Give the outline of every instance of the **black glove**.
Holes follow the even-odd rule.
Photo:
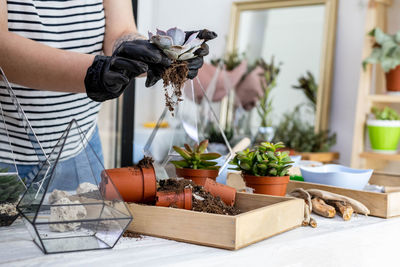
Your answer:
[[[189,72],[187,78],[192,79],[196,77],[198,73],[198,71],[202,66],[204,62],[203,57],[209,54],[209,46],[205,43],[208,41],[213,39],[217,37],[217,35],[215,32],[204,29],[205,30],[200,30],[197,36],[197,38],[205,40],[205,41],[200,48],[195,51],[194,53],[198,57],[188,60],[188,66]],[[185,32],[185,41],[194,33],[197,31],[187,31],[189,32]]]
[[[143,40],[139,40],[129,41],[122,43],[120,47],[116,51],[117,55],[135,60],[141,61],[147,64],[148,66],[146,83],[146,87],[149,87],[155,84],[162,76],[163,71],[170,66],[172,62],[161,50],[147,40]],[[158,79],[154,80],[156,76]]]
[[[194,53],[198,57],[188,60],[187,60],[189,72],[187,78],[192,79],[196,77],[199,69],[203,66],[203,57],[209,54],[209,47],[205,42],[213,39],[217,37],[217,33],[205,29],[199,31],[189,31],[185,32],[185,42],[193,33],[198,32],[197,38],[205,40],[201,47],[197,49]],[[164,72],[166,68],[165,66],[153,64],[149,64],[149,69],[147,74],[146,87],[150,87],[154,85],[157,81],[161,79]]]
[[[100,102],[120,96],[129,83],[133,81],[135,77],[148,71],[150,63],[168,67],[171,63],[171,60],[160,51],[157,47],[145,40],[125,41],[116,49],[111,57],[101,56],[96,56],[92,65],[88,70],[85,79],[85,85],[87,94],[92,100]]]

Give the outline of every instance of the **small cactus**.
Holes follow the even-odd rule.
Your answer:
[[[22,182],[17,175],[0,175],[0,203],[14,203],[19,200],[19,198],[21,194],[24,190],[25,188]],[[4,173],[8,171],[5,169],[0,169],[0,173]]]
[[[195,144],[192,148],[187,144],[184,145],[184,149],[176,146],[173,147],[176,152],[182,157],[182,160],[176,161],[171,161],[171,163],[175,165],[176,168],[202,169],[215,170],[219,170],[220,166],[216,166],[217,162],[211,160],[217,159],[222,156],[217,153],[204,153],[208,146],[208,140],[205,140],[199,143],[201,144]]]

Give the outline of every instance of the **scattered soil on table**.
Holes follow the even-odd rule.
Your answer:
[[[123,235],[123,237],[131,238],[142,239],[143,239],[143,236],[140,234],[139,233],[127,230],[126,230]]]
[[[187,62],[183,61],[174,61],[168,69],[165,70],[162,76],[163,80],[165,99],[165,104],[173,115],[173,112],[178,102],[182,101],[182,88],[184,84],[187,79],[187,76],[189,71],[187,66]],[[171,95],[169,93],[167,88],[171,85],[173,91]]]
[[[193,195],[192,196],[192,210],[194,211],[226,215],[236,215],[241,213],[239,209],[226,205],[219,197],[215,197],[211,194],[209,192],[205,191],[203,187],[197,185],[191,181],[186,179],[170,179],[166,180],[160,180],[159,185],[158,191],[171,191],[179,193],[183,191],[183,189],[188,187],[192,188]]]
[[[139,167],[146,168],[152,168],[153,166],[154,161],[151,157],[145,156],[144,157],[144,158],[138,162],[137,166]]]

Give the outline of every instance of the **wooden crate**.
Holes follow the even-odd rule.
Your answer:
[[[278,197],[255,194],[237,193],[235,205],[244,213],[235,216],[221,215],[190,211],[179,209],[133,204],[135,203],[128,204],[133,217],[133,221],[128,229],[142,234],[191,243],[215,247],[233,250],[239,249],[259,241],[300,226],[303,220],[304,205],[304,201],[298,199],[283,197]]]
[[[290,181],[287,188],[288,193],[295,188],[314,189],[319,189],[347,196],[357,200],[361,202],[369,208],[372,216],[387,218],[395,217],[400,215],[400,192],[382,193],[348,189],[332,186],[295,181]],[[385,186],[400,186],[400,175],[392,175],[377,173],[372,176],[370,180],[370,184],[375,184]]]

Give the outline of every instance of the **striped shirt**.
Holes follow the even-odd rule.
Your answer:
[[[8,12],[8,27],[9,31],[30,39],[56,48],[88,54],[98,54],[102,52],[105,28],[105,20],[103,4],[103,0],[11,0],[7,2]],[[90,138],[95,129],[100,103],[93,101],[83,94],[42,91],[24,87],[16,84],[12,84],[14,91],[42,146],[46,153],[50,154],[52,150],[72,119],[76,120],[88,139]],[[17,164],[36,164],[38,159],[27,136],[14,106],[3,84],[0,81],[0,100],[4,111],[5,123],[10,135],[10,140]],[[4,137],[0,139],[0,162],[11,163],[12,156],[2,130],[0,134]],[[75,143],[66,143],[62,157],[69,157],[78,153],[82,147],[77,148]]]

